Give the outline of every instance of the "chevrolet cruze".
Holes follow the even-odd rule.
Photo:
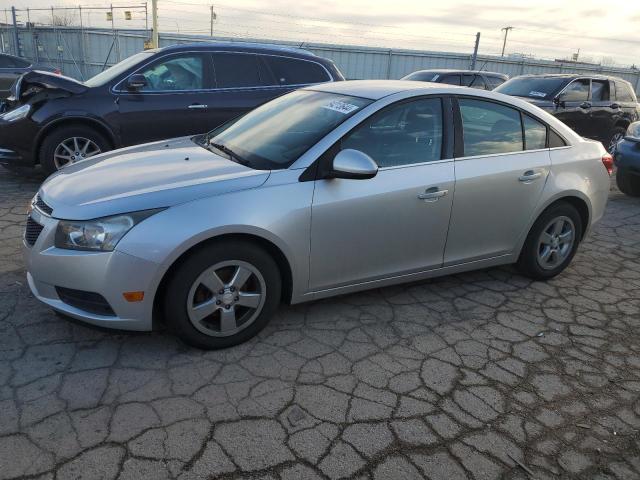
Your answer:
[[[294,303],[462,271],[514,263],[530,278],[545,280],[557,275],[568,265],[588,230],[602,217],[608,195],[612,160],[600,143],[581,138],[559,120],[527,102],[496,93],[437,84],[402,81],[354,81],[310,87],[282,96],[204,135],[179,138],[109,152],[64,168],[46,181],[32,201],[23,242],[29,286],[36,297],[61,313],[92,324],[128,330],[149,330],[162,321],[186,342],[205,349],[231,346],[253,337],[266,325],[281,301]]]

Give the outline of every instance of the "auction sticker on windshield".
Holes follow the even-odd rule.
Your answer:
[[[546,93],[537,91],[530,91],[529,94],[529,96],[536,97],[540,97],[542,98],[546,97]]]
[[[336,100],[329,102],[329,104],[322,107],[328,109],[339,112],[344,114],[348,114],[360,108],[356,105],[351,104]]]

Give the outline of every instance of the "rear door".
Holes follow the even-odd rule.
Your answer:
[[[126,90],[126,79],[117,86],[120,132],[123,145],[132,145],[156,140],[206,132],[204,119],[210,107],[210,93],[212,86],[211,64],[209,54],[201,52],[186,52],[166,55],[139,69],[135,73],[143,74],[147,81],[147,85],[136,91]]]
[[[511,253],[530,220],[539,201],[550,169],[550,157],[546,146],[547,128],[542,123],[504,104],[467,97],[459,97],[459,116],[456,142],[459,153],[455,161],[456,186],[444,260],[445,266],[485,259]]]
[[[609,141],[611,135],[611,131],[616,123],[622,116],[622,111],[612,98],[609,80],[596,80],[592,80],[591,95],[591,119],[589,137],[604,143]]]

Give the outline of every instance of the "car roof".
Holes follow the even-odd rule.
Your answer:
[[[468,87],[453,86],[437,83],[417,81],[401,80],[353,80],[330,83],[325,83],[313,86],[305,87],[304,90],[311,90],[365,98],[373,100],[378,100],[384,97],[398,93],[413,90],[422,90],[427,94],[431,90],[436,90],[440,93],[460,93],[460,90],[468,91]]]
[[[458,74],[456,73],[465,74],[481,74],[497,76],[504,78],[508,78],[508,75],[502,73],[480,70],[451,69],[426,69],[424,70],[419,70],[411,73],[432,73],[437,74],[445,73]]]
[[[583,78],[589,78],[594,79],[622,81],[629,83],[625,80],[621,78],[608,75],[598,74],[591,74],[587,73],[583,74],[569,73],[565,73],[561,74],[526,74],[514,78],[564,78],[568,79]]]
[[[177,44],[172,45],[155,50],[164,52],[171,51],[194,50],[209,50],[213,49],[239,51],[240,52],[254,52],[259,51],[263,53],[275,53],[280,54],[285,53],[300,56],[319,58],[313,53],[305,49],[283,45],[260,43],[252,42],[212,41],[210,42],[196,42]]]

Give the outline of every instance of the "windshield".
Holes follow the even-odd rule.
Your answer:
[[[231,159],[255,169],[285,169],[328,133],[358,111],[373,102],[367,99],[344,95],[306,90],[300,90],[288,94],[271,101],[237,119],[226,124],[212,131],[203,138],[203,146],[227,154]]]
[[[509,80],[496,88],[494,91],[507,95],[543,99],[551,99],[572,79],[564,77],[523,77]]]
[[[130,68],[154,55],[155,51],[149,51],[145,52],[142,52],[135,54],[116,64],[98,74],[84,82],[88,87],[99,87],[109,82]]]

